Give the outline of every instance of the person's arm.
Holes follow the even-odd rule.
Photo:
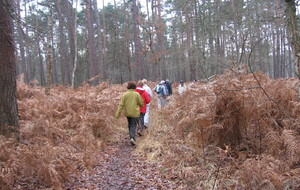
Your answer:
[[[120,101],[117,111],[115,115],[116,118],[119,119],[122,111],[125,105],[125,96],[123,95]]]
[[[158,85],[156,85],[153,89],[154,92],[155,90],[155,93]]]
[[[169,94],[167,86],[163,86],[164,96],[169,96]]]
[[[150,103],[151,99],[148,93],[147,92],[146,90],[145,92],[145,103],[148,104]]]
[[[148,96],[149,94],[151,100],[153,97],[153,93],[150,87],[148,87],[149,93],[148,91]]]
[[[141,109],[144,105],[144,103],[141,95],[139,93],[138,95],[137,102],[140,108],[141,106]]]

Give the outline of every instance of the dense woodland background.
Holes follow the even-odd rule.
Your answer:
[[[286,12],[287,3],[282,0],[209,0],[202,1],[196,0],[137,0],[111,1],[108,5],[106,0],[101,1],[107,5],[100,8],[97,0],[88,0],[84,1],[76,0],[44,0],[17,0],[17,13],[15,21],[15,37],[18,61],[18,74],[24,73],[24,81],[46,85],[47,76],[51,76],[48,83],[59,85],[73,85],[77,86],[94,77],[93,84],[103,81],[118,83],[146,78],[152,81],[168,78],[172,81],[184,80],[189,81],[208,78],[213,75],[222,73],[225,68],[229,68],[233,65],[246,64],[251,64],[253,70],[263,71],[273,78],[293,77],[296,63],[294,54],[292,50],[293,45]]]

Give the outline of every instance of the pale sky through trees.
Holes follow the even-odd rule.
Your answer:
[[[142,6],[142,10],[144,13],[143,9],[146,9],[146,4],[145,6],[146,0],[140,0],[139,3],[140,1]],[[103,7],[103,0],[97,0],[98,4],[98,8],[102,9]],[[110,3],[112,5],[114,5],[114,0],[104,0],[104,4],[106,5]],[[118,4],[120,1],[121,0],[116,0],[117,6]],[[123,1],[122,2],[123,4]]]

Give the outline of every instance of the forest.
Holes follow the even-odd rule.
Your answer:
[[[295,58],[293,50],[295,43],[290,37],[292,33],[292,20],[288,18],[289,4],[282,0],[254,0],[250,1],[242,0],[210,0],[206,1],[192,0],[139,0],[131,0],[103,2],[106,6],[99,7],[100,2],[96,0],[88,0],[84,1],[74,0],[70,1],[66,0],[16,0],[16,7],[14,35],[17,49],[18,65],[17,72],[24,75],[26,83],[38,82],[40,86],[45,86],[48,80],[47,75],[51,76],[49,83],[55,85],[72,85],[77,86],[90,79],[96,77],[92,84],[108,81],[118,83],[146,78],[155,81],[168,78],[172,81],[184,80],[188,81],[204,79],[216,74],[222,73],[224,69],[229,68],[233,64],[246,64],[251,63],[254,71],[260,70],[273,78],[295,77]],[[294,9],[298,4],[294,4]]]
[[[300,190],[300,73],[299,0],[113,0],[0,0],[0,189],[63,189],[70,190],[81,189],[98,190],[119,189],[147,189],[252,190]],[[162,80],[168,79],[172,82],[173,94],[167,98],[168,106],[159,109],[156,92],[150,103],[150,124],[143,134],[137,137],[135,146],[130,145],[127,120],[123,112],[119,120],[115,115],[122,96],[127,91],[127,84],[131,81],[137,82],[145,78],[151,90]],[[178,81],[184,81],[187,88],[183,94],[178,93]]]

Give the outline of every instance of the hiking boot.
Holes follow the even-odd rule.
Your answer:
[[[140,136],[142,136],[142,132],[141,128],[138,128],[137,130],[137,134]]]
[[[130,140],[131,145],[134,146],[135,145],[135,141],[132,137]]]
[[[142,131],[138,131],[137,133],[139,136],[143,136]]]

